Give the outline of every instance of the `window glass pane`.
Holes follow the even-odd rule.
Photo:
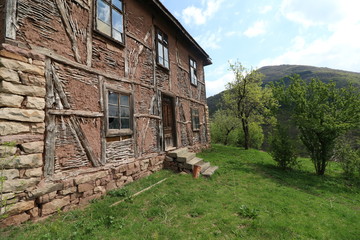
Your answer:
[[[109,92],[108,97],[109,104],[118,104],[118,95],[117,93]]]
[[[116,105],[109,105],[109,116],[114,117],[118,117],[119,113],[118,110],[118,106]]]
[[[112,0],[112,4],[114,5],[122,11],[122,1],[118,0]]]
[[[110,6],[107,4],[102,0],[98,0],[97,11],[97,18],[99,19],[103,22],[110,25]]]
[[[168,48],[164,47],[164,66],[167,68],[169,68],[169,60],[168,57],[169,59],[168,52]]]
[[[129,108],[123,107],[121,109],[121,116],[122,118],[125,117],[127,118],[130,117],[130,112]]]
[[[125,106],[129,106],[129,96],[123,95],[121,95],[120,101],[120,105]]]
[[[109,129],[120,129],[119,118],[111,118],[110,116],[109,121]]]
[[[122,118],[121,121],[121,129],[129,129],[130,127],[130,119],[128,118]]]
[[[161,43],[158,43],[158,57],[162,59],[163,59],[163,47]]]
[[[97,19],[97,30],[98,30],[105,34],[109,36],[111,36],[111,26],[106,24],[107,23],[102,22],[101,20]]]
[[[162,36],[160,32],[158,32],[157,37],[159,41],[162,41]]]
[[[117,30],[117,31],[122,33],[123,31],[123,18],[122,14],[121,14],[117,11],[113,9],[112,12],[112,25],[113,29]]]
[[[118,41],[123,42],[123,39],[122,34],[114,29],[113,28],[112,34],[113,38]]]

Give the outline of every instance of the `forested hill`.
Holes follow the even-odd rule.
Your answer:
[[[260,72],[266,76],[263,80],[264,84],[284,79],[286,83],[287,78],[286,77],[293,74],[299,74],[303,79],[308,80],[313,78],[317,78],[325,82],[329,82],[331,81],[335,82],[338,87],[342,87],[348,84],[346,82],[350,82],[356,87],[360,88],[360,73],[338,70],[327,68],[322,68],[310,66],[294,65],[281,65],[277,66],[266,66],[259,69],[259,73]],[[207,98],[207,102],[209,107],[210,116],[219,108],[218,104],[222,98],[222,92],[215,95]]]

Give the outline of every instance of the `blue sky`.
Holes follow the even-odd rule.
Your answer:
[[[164,4],[206,51],[212,58],[214,64],[205,68],[207,89],[207,96],[211,96],[224,90],[226,83],[233,79],[232,73],[228,71],[229,61],[239,60],[246,68],[258,68],[269,65],[296,64],[324,67],[360,72],[360,0],[354,0],[160,0]]]

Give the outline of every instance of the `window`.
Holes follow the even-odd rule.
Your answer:
[[[122,43],[124,42],[123,18],[123,4],[122,0],[97,0],[96,3],[97,3],[96,22],[96,29],[102,33]]]
[[[168,69],[169,67],[169,62],[168,43],[168,36],[161,31],[159,30],[157,30],[156,40],[157,52],[157,63],[162,66]]]
[[[191,84],[196,85],[197,85],[197,66],[196,61],[191,58],[190,59],[190,78]]]
[[[131,129],[131,121],[130,100],[130,96],[110,91],[108,93],[108,131],[110,134],[129,133]]]
[[[201,128],[200,127],[199,113],[198,109],[192,109],[192,125],[193,131],[197,131]]]

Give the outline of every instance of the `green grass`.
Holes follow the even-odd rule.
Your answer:
[[[238,148],[213,145],[213,148],[197,155],[221,168],[211,179],[200,178],[195,180],[189,175],[174,174],[168,171],[161,171],[146,178],[133,183],[94,203],[84,210],[62,213],[43,222],[0,230],[1,239],[170,239],[360,239],[360,187],[358,182],[343,179],[342,172],[337,164],[332,163],[327,170],[327,175],[320,177],[315,175],[311,162],[307,159],[302,159],[302,170],[284,171],[277,168],[267,153],[254,150],[246,151]],[[166,181],[145,192],[110,209],[111,204],[153,184],[167,177]]]

